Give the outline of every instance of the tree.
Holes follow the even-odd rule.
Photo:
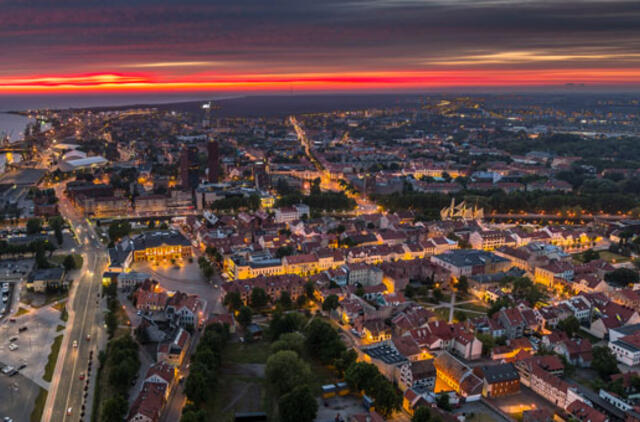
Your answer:
[[[122,238],[128,235],[131,231],[131,224],[127,221],[117,221],[111,223],[109,227],[108,232],[110,240],[114,242],[118,242]]]
[[[357,353],[353,349],[349,349],[342,352],[339,357],[334,361],[334,365],[339,375],[343,376],[346,370],[353,364],[357,361]]]
[[[287,291],[283,291],[280,296],[279,300],[278,301],[281,306],[285,309],[290,309],[293,303],[290,295]]]
[[[324,301],[322,305],[323,310],[328,312],[336,309],[339,305],[339,300],[337,295],[332,294],[327,297]]]
[[[266,377],[269,383],[273,386],[277,396],[280,396],[289,392],[297,386],[306,384],[311,376],[311,372],[309,366],[303,360],[299,358],[296,352],[289,350],[282,350],[270,356],[267,361],[265,371]]]
[[[120,394],[116,394],[107,399],[104,403],[102,409],[101,416],[100,420],[106,422],[116,421],[120,421],[124,420],[128,410],[128,403],[126,399]]]
[[[558,322],[557,327],[560,330],[565,332],[570,338],[574,336],[580,329],[580,323],[575,316],[572,315]]]
[[[239,311],[237,318],[236,318],[239,324],[244,328],[251,324],[253,314],[252,309],[246,306],[242,306]]]
[[[379,370],[375,365],[363,362],[355,362],[345,371],[345,380],[352,390],[359,392],[360,391],[370,391],[373,386],[373,382],[379,374]]]
[[[110,339],[114,335],[118,325],[118,321],[117,317],[114,312],[110,311],[106,313],[105,320],[105,324],[107,325],[107,329],[109,337]]]
[[[207,280],[210,280],[214,273],[214,269],[209,260],[202,256],[198,259],[198,264],[203,275]]]
[[[284,258],[284,257],[292,255],[294,251],[293,247],[290,245],[286,246],[282,246],[277,249],[275,254],[277,258]]]
[[[198,406],[199,406],[207,400],[208,390],[207,378],[206,378],[204,373],[198,370],[193,371],[196,368],[192,368],[186,381],[184,390],[187,398]]]
[[[65,257],[63,261],[63,265],[66,271],[70,271],[71,270],[76,269],[76,265],[74,257],[70,254]]]
[[[466,276],[461,276],[458,280],[457,284],[456,285],[457,290],[463,293],[467,293],[469,285],[469,284],[468,280]]]
[[[307,281],[305,284],[305,292],[307,296],[310,300],[313,300],[314,299],[315,287],[312,281]]]
[[[449,395],[445,392],[444,392],[439,396],[437,397],[436,402],[437,406],[441,409],[445,410],[446,411],[450,411],[451,409],[450,400]]]
[[[340,356],[342,352],[346,349],[336,330],[328,323],[319,319],[314,319],[308,326],[306,330],[306,348],[309,353],[317,358],[323,363],[329,363]]]
[[[612,374],[619,373],[616,357],[613,354],[607,346],[598,346],[592,348],[592,354],[593,356],[591,366],[593,369],[597,371],[598,375],[602,378],[608,379]]]
[[[283,334],[298,331],[302,328],[306,321],[305,315],[297,312],[291,312],[284,314],[281,313],[283,312],[275,311],[272,316],[269,327],[269,334],[273,342],[276,340]]]
[[[277,341],[272,343],[270,349],[272,354],[282,350],[288,350],[296,352],[299,356],[303,354],[304,348],[305,337],[301,334],[297,332],[283,334]]]
[[[243,302],[241,296],[239,292],[232,291],[226,294],[223,303],[230,311],[234,311],[239,310],[243,306]]]
[[[382,415],[389,418],[395,411],[399,410],[402,403],[402,396],[395,386],[381,374],[379,374],[376,379],[376,385],[372,393],[375,405],[375,409]]]
[[[63,241],[63,235],[62,230],[64,225],[64,221],[61,217],[57,216],[49,218],[48,223],[49,227],[53,229],[58,245],[62,245]]]
[[[279,404],[280,422],[313,422],[316,417],[318,409],[318,405],[314,396],[311,392],[308,386],[301,386],[286,394],[280,399]]]
[[[39,218],[29,218],[26,224],[26,228],[27,234],[32,234],[39,233],[42,229],[42,220]]]
[[[431,413],[429,408],[425,406],[419,406],[416,410],[415,408],[414,414],[412,417],[411,422],[429,422],[431,419]]]
[[[180,422],[206,422],[210,419],[208,419],[206,411],[202,409],[199,410],[195,409],[190,409],[188,410],[184,410],[181,417]]]
[[[266,293],[264,289],[257,287],[252,290],[250,298],[250,304],[252,308],[257,309],[263,308],[269,303],[269,298]]]
[[[639,279],[638,272],[627,268],[617,268],[615,270],[605,274],[605,281],[609,283],[618,285],[619,286],[626,286],[630,284],[638,283]]]
[[[438,288],[434,288],[432,292],[432,294],[434,301],[438,302],[442,301],[443,297],[444,297],[442,291]]]
[[[587,263],[591,261],[596,260],[600,258],[599,252],[592,249],[588,249],[582,253],[582,261],[586,263]]]

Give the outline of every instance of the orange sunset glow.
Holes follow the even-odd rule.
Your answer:
[[[640,69],[604,69],[508,70],[451,70],[326,73],[252,74],[220,75],[198,75],[169,78],[156,74],[97,73],[93,74],[20,77],[0,77],[0,92],[15,93],[79,92],[172,91],[274,91],[291,89],[312,91],[410,89],[442,87],[490,86],[527,86],[560,85],[571,83],[602,85],[635,84],[640,82]]]

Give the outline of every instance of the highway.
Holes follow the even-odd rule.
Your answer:
[[[107,256],[105,248],[85,218],[76,211],[62,192],[62,186],[58,185],[56,189],[61,214],[70,222],[81,246],[81,252],[84,260],[80,278],[74,280],[67,307],[69,315],[63,341],[43,414],[42,421],[60,422],[90,420],[91,404],[95,387],[95,378],[98,367],[98,353],[103,347],[106,341],[106,335],[103,325],[103,301],[99,299],[102,275],[107,263]],[[90,351],[93,351],[92,368],[87,389],[87,399],[84,417],[81,416],[88,370]],[[83,373],[85,380],[78,379]],[[75,340],[78,347],[72,347]],[[91,340],[86,340],[88,334]]]

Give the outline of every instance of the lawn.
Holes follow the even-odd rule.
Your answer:
[[[68,297],[68,291],[61,291],[54,293],[47,294],[45,293],[41,293],[27,292],[23,290],[24,293],[21,296],[21,302],[25,304],[29,305],[35,308],[38,308],[49,305],[52,303],[59,301]],[[43,298],[43,301],[39,300]]]
[[[42,379],[50,383],[55,369],[59,352],[63,338],[62,334],[55,338],[51,348],[51,351],[48,358],[48,361],[45,367],[45,372]]]
[[[238,364],[251,363],[265,363],[270,353],[270,344],[265,341],[256,341],[258,342],[244,343],[230,343],[225,350],[223,358],[223,362],[229,362]]]
[[[434,312],[440,321],[441,320],[448,321],[449,319],[449,308],[447,307],[445,308],[438,308],[434,310]]]
[[[41,420],[44,409],[46,403],[48,392],[44,388],[40,387],[38,395],[36,398],[34,408],[30,416],[30,422],[38,422]]]
[[[627,257],[607,251],[600,251],[599,254],[601,259],[613,263],[629,262],[627,261],[631,260]]]
[[[13,316],[18,317],[27,314],[30,312],[28,309],[21,307],[19,307],[19,308],[15,315]]]
[[[74,260],[75,264],[75,268],[78,269],[82,268],[83,263],[83,259],[82,255],[78,254],[71,254]],[[52,262],[61,265],[66,257],[68,255],[55,255],[50,258],[51,263]]]
[[[486,313],[489,308],[490,307],[477,303],[465,303],[467,304],[455,305],[455,308],[480,312],[482,312]]]

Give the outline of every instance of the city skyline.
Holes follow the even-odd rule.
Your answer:
[[[640,86],[640,52],[638,40],[639,5],[630,1],[573,1],[567,2],[470,0],[281,2],[272,3],[251,1],[238,5],[221,2],[113,2],[107,7],[77,2],[28,2],[4,1],[0,29],[2,50],[9,59],[0,68],[0,93],[95,92],[168,92],[290,92],[414,90],[459,87],[538,87],[564,85],[635,87]]]

